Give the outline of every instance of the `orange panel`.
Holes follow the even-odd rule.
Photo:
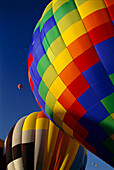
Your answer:
[[[68,86],[72,81],[76,79],[76,77],[78,77],[81,73],[77,66],[76,65],[74,61],[73,61],[59,74],[61,75],[59,75],[61,79],[62,79],[66,86]]]
[[[86,27],[87,31],[89,31],[100,25],[110,21],[109,14],[108,16],[107,9],[104,8],[104,9],[99,10],[91,14],[85,18],[84,17],[83,21]]]
[[[81,36],[73,42],[68,46],[68,49],[71,54],[73,58],[74,59],[84,52],[88,49],[93,46],[93,45],[89,37],[88,33],[85,34]]]

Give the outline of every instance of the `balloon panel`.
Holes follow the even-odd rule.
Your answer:
[[[35,169],[42,170],[55,169],[53,170],[62,169],[68,169],[70,168],[71,170],[75,167],[76,170],[80,170],[81,168],[85,168],[87,160],[87,152],[79,143],[75,141],[58,128],[48,119],[42,111],[40,112],[35,112],[31,114],[20,119],[16,124],[10,131],[10,132],[5,141],[4,148],[5,151],[4,155],[6,155],[6,166],[8,170],[30,170]]]
[[[28,56],[28,73],[30,85],[37,101],[45,114],[61,129],[71,136],[76,139],[89,150],[113,166],[114,166],[113,154],[114,154],[113,142],[114,138],[114,103],[113,105],[114,97],[114,56],[113,58],[114,50],[114,29],[113,25],[114,15],[113,17],[114,2],[107,0],[92,1],[86,0],[81,1],[79,0],[53,0],[46,8],[41,18],[35,28],[32,39]]]

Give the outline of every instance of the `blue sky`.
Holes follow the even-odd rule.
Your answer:
[[[33,95],[28,81],[27,68],[27,59],[29,47],[32,37],[32,33],[35,26],[37,22],[40,18],[46,6],[51,0],[41,0],[43,1],[35,0],[16,0],[18,1],[10,0],[4,0],[6,1],[1,0],[0,3],[0,138],[4,140],[12,126],[23,116],[28,114],[32,112],[40,110],[35,99]],[[88,161],[87,165],[86,170],[95,170],[93,169],[102,170],[112,170],[113,168],[106,164],[101,160],[89,152],[88,153]],[[20,91],[17,87],[19,83],[23,83],[23,87]],[[92,165],[92,161],[93,162],[99,165],[97,167]]]

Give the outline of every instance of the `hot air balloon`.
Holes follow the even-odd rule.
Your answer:
[[[28,55],[28,75],[31,88],[39,105],[47,116],[60,128],[72,137],[77,140],[90,151],[114,167],[114,147],[113,143],[114,137],[114,67],[114,25],[113,27],[114,19],[114,1],[110,0],[61,0],[52,0],[46,8],[41,18],[35,27]]]
[[[40,112],[34,112],[29,115],[22,118],[17,122],[15,126],[13,126],[8,135],[5,141],[4,148],[4,154],[6,158],[6,166],[8,170],[61,170],[68,170],[70,167],[70,170],[74,170],[74,169],[78,170],[85,169],[87,158],[87,151],[77,142],[67,135],[52,123],[45,115],[42,111]]]
[[[23,86],[22,84],[18,84],[18,89],[21,90]]]
[[[1,170],[5,170],[5,164],[3,156],[3,152],[4,142],[1,138],[0,141],[0,168]]]

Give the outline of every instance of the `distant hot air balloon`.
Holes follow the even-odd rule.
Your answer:
[[[92,165],[95,165],[95,163],[92,163]]]
[[[41,18],[35,28],[32,39],[28,56],[28,73],[30,85],[35,97],[43,111],[50,119],[68,134],[78,141],[93,153],[114,167],[114,158],[113,160],[114,150],[113,144],[114,136],[114,59],[114,25],[113,27],[114,19],[114,1],[112,0],[52,0],[46,8]]]
[[[63,169],[68,170],[78,170],[85,169],[87,158],[87,151],[77,142],[67,135],[52,123],[45,115],[42,111],[40,112],[35,112],[31,114],[20,119],[16,124],[10,131],[9,134],[6,139],[5,142],[4,148],[6,157],[6,165],[8,170],[65,170]]]
[[[18,88],[20,91],[23,86],[22,84],[18,84]]]

